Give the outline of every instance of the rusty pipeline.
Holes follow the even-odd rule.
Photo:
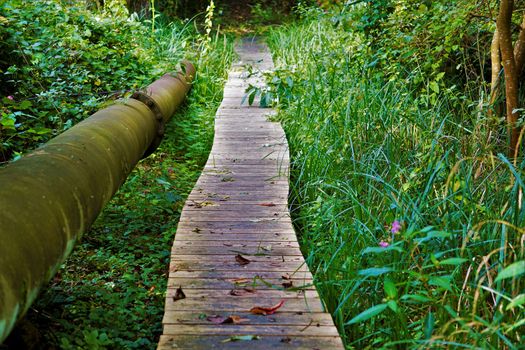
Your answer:
[[[0,168],[0,344],[8,335],[19,318],[23,316],[36,297],[41,287],[51,279],[83,233],[87,231],[105,205],[112,197],[141,158],[152,153],[160,143],[164,132],[164,126],[183,100],[190,88],[195,72],[194,66],[188,62],[183,62],[181,72],[165,75],[148,86],[145,90],[136,92],[130,99],[120,101],[96,113],[19,160]]]

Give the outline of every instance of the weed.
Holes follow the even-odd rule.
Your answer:
[[[522,158],[512,161],[497,153],[497,146],[487,144],[484,115],[478,110],[477,96],[470,91],[459,91],[440,81],[440,88],[419,89],[425,78],[416,68],[407,74],[386,75],[365,64],[370,58],[362,46],[365,41],[360,33],[335,26],[332,15],[317,10],[305,11],[301,22],[272,30],[268,35],[278,68],[267,80],[289,140],[292,158],[291,201],[294,221],[300,232],[302,248],[315,275],[315,282],[349,348],[439,348],[456,347],[494,349],[504,348],[515,349],[522,345],[524,290],[523,272],[525,211],[522,205],[524,162]],[[427,83],[437,78],[427,77]]]

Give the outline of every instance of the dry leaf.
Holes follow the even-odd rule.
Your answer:
[[[243,289],[235,289],[231,290],[229,294],[233,296],[243,296],[256,293],[256,290],[251,288],[245,288]]]
[[[289,280],[292,278],[289,274],[284,274],[286,275],[282,275],[282,279]]]
[[[288,281],[283,283],[282,282],[282,286],[286,289],[293,287],[293,283],[292,281]]]
[[[209,315],[211,316],[207,316],[206,319],[208,321],[217,324],[219,324],[223,323],[226,319],[225,317],[218,315]]]
[[[284,337],[286,338],[281,338],[280,342],[285,343],[289,343],[293,340],[289,337]]]
[[[173,301],[181,300],[186,298],[185,294],[182,289],[180,285],[179,287],[176,291],[174,296],[173,297]]]
[[[222,324],[239,324],[243,323],[248,322],[251,320],[234,315],[231,315],[223,321]]]
[[[261,203],[257,205],[260,205],[258,206],[269,207],[273,207],[277,205],[273,203]]]
[[[215,324],[240,324],[251,321],[248,319],[246,319],[236,315],[231,315],[225,318],[225,317],[218,315],[211,315],[207,317],[206,316],[206,320]]]
[[[252,279],[246,278],[237,278],[235,279],[231,279],[227,280],[235,284],[244,284],[252,282]]]
[[[282,299],[279,303],[271,307],[257,307],[259,306],[254,307],[249,311],[254,314],[266,315],[270,315],[274,314],[277,310],[283,306],[285,301],[283,300]]]
[[[243,266],[249,264],[251,261],[248,259],[239,254],[238,253],[235,257],[236,262],[240,265]]]

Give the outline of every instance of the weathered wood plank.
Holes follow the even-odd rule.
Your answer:
[[[293,312],[281,311],[277,314],[264,317],[252,314],[246,311],[241,311],[234,314],[249,321],[245,322],[252,325],[301,325],[305,326],[310,325],[317,325],[328,326],[332,324],[332,320],[329,314],[322,312],[317,313],[311,312]],[[215,310],[204,310],[200,313],[189,311],[183,311],[175,310],[173,311],[167,311],[164,317],[163,323],[168,324],[184,324],[188,325],[195,324],[202,324],[207,325],[211,322],[206,319],[207,316],[217,315],[227,317],[232,314],[229,312],[218,312]],[[270,291],[258,291],[261,292],[272,292]],[[315,292],[313,291],[304,291],[307,292]]]
[[[176,288],[181,287],[185,290],[190,289],[201,289],[205,288],[212,289],[231,289],[237,287],[248,287],[267,290],[282,288],[283,280],[281,279],[267,279],[261,280],[256,278],[239,281],[237,278],[237,284],[233,279],[229,280],[223,279],[215,279],[211,278],[207,279],[201,278],[170,278],[168,281],[168,288]],[[315,290],[312,280],[298,279],[291,279],[294,288]],[[209,307],[214,308],[211,304]]]
[[[230,350],[246,350],[247,346],[251,350],[279,350],[283,349],[306,350],[332,350],[343,349],[341,340],[338,336],[328,337],[310,336],[312,337],[296,336],[289,336],[281,335],[260,337],[250,341],[236,341],[238,342],[229,341],[230,337],[218,335],[201,335],[197,337],[188,335],[184,336],[173,336],[167,335],[161,337],[159,344],[159,349],[166,350],[182,349],[187,350],[206,350],[210,349],[219,350],[225,349]]]

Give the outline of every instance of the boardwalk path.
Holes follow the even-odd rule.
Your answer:
[[[256,71],[273,69],[272,58],[265,46],[246,40],[236,48],[241,61],[234,65],[225,86],[224,99],[216,115],[214,144],[208,161],[202,174],[184,207],[173,246],[164,319],[164,332],[159,344],[159,349],[279,349],[343,349],[341,340],[329,314],[325,313],[316,290],[312,285],[312,277],[300,251],[287,209],[289,157],[285,135],[279,124],[268,121],[269,109],[241,105],[248,83],[260,83],[260,77],[242,78],[246,75],[244,64],[252,64]],[[282,300],[285,304],[273,315],[254,315],[249,310],[256,306],[272,307]],[[232,314],[243,319],[239,324],[218,323]],[[234,341],[236,336],[256,336],[255,339]],[[180,299],[179,286],[186,297]]]

